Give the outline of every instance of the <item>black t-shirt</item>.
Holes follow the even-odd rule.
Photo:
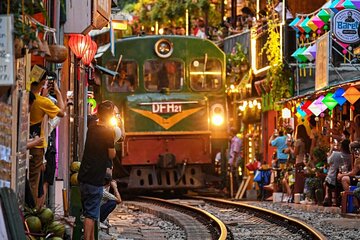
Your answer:
[[[89,126],[87,133],[84,152],[79,172],[78,177],[79,182],[85,183],[97,186],[103,186],[106,172],[106,168],[112,167],[112,160],[108,156],[108,148],[114,148],[114,131],[110,128],[103,126],[99,125]]]

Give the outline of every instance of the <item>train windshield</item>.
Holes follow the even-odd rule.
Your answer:
[[[108,91],[111,92],[131,92],[135,90],[137,88],[138,84],[138,76],[137,71],[138,67],[136,62],[134,61],[127,60],[119,62],[117,61],[119,60],[110,60],[106,65],[107,68],[113,71],[117,71],[119,73],[118,75],[114,77],[110,76],[106,76],[106,86]]]
[[[190,66],[190,84],[191,88],[197,91],[211,91],[220,89],[222,84],[222,79],[221,70],[222,72],[221,62],[217,59],[207,59],[206,55],[205,58],[197,59],[193,60]]]
[[[149,60],[144,63],[144,83],[146,90],[153,92],[157,92],[163,88],[168,88],[171,90],[179,90],[182,88],[184,76],[184,65],[181,61],[175,60]]]

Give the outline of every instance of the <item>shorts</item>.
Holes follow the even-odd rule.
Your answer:
[[[350,176],[350,186],[357,186],[357,185],[360,181],[360,176]]]
[[[45,170],[44,173],[44,182],[46,182],[50,185],[53,185],[54,181],[55,174],[56,168],[56,151],[51,150],[47,150],[45,154],[46,164]]]
[[[103,187],[101,186],[96,186],[84,183],[80,183],[81,202],[82,202],[83,213],[84,217],[89,218],[95,221],[99,220],[100,212],[100,205],[103,194]]]

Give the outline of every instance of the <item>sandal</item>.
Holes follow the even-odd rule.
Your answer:
[[[323,206],[328,207],[326,206],[331,206],[331,204],[330,199],[326,197],[323,202]]]

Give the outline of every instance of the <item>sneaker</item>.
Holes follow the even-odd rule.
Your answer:
[[[300,201],[300,204],[304,204],[309,205],[314,204],[312,201],[306,198],[305,200]]]
[[[100,222],[100,228],[103,229],[108,229],[108,225],[107,227],[103,222]]]
[[[106,219],[103,221],[103,225],[104,224],[108,227],[109,227],[113,226],[110,224],[108,219]]]
[[[284,196],[282,200],[283,204],[284,203],[288,202],[289,197],[288,196]]]

